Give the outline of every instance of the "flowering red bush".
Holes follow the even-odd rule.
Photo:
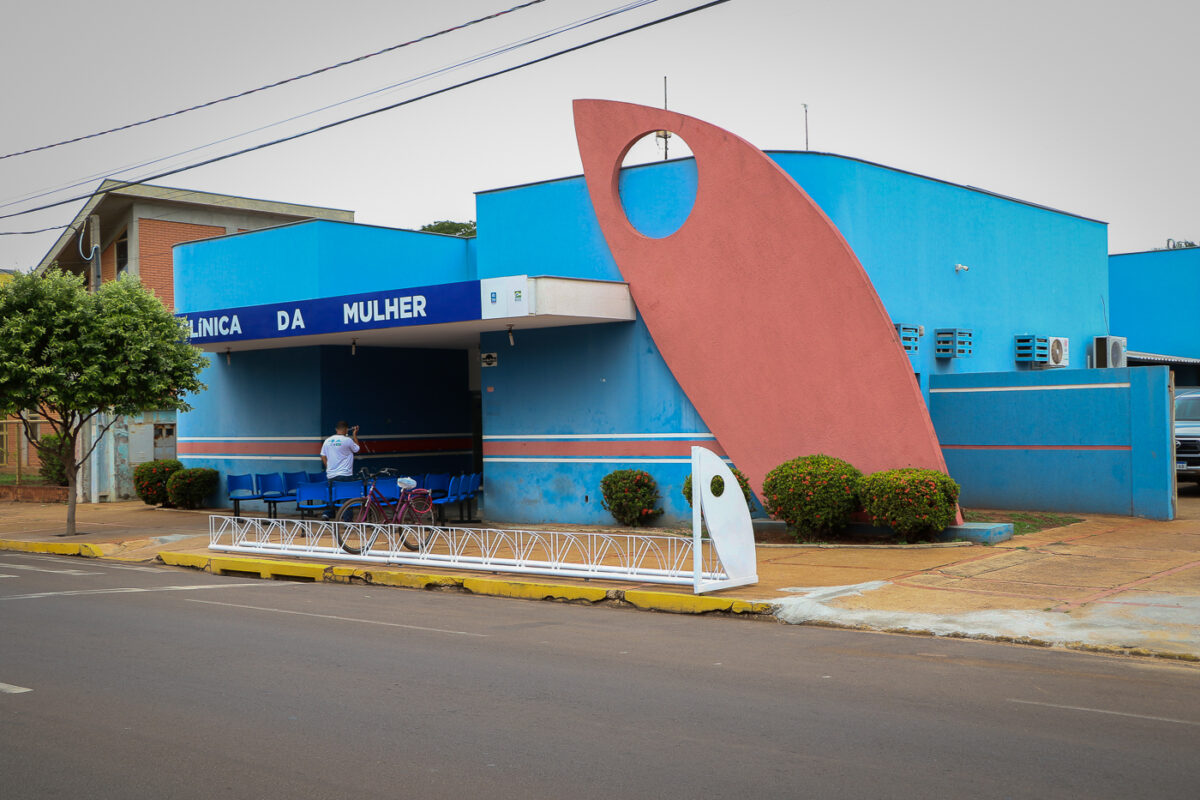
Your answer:
[[[139,498],[149,505],[165,504],[169,502],[166,485],[171,475],[183,468],[182,462],[174,459],[164,459],[152,461],[137,465],[134,470],[134,480],[135,490]]]
[[[862,478],[858,486],[864,509],[872,517],[874,524],[887,526],[893,529],[901,539],[936,534],[955,521],[959,485],[948,476],[935,470],[905,468],[878,472]]]
[[[601,480],[602,505],[622,525],[632,527],[650,525],[655,518],[663,513],[663,508],[656,506],[661,498],[654,478],[645,471],[628,469],[611,472]]]
[[[219,483],[219,475],[216,470],[205,468],[180,469],[171,475],[167,482],[167,491],[169,499],[172,504],[181,508],[191,509],[200,507],[205,500],[217,490]]]
[[[764,502],[772,516],[786,521],[793,535],[799,540],[845,527],[851,513],[858,509],[857,483],[862,473],[850,464],[838,458],[817,454],[799,458],[783,463],[768,473],[763,485]]]

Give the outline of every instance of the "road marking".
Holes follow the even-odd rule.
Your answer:
[[[23,693],[32,691],[32,689],[8,684],[4,683],[0,683],[0,693],[7,693],[12,694]]]
[[[100,575],[105,573],[99,572],[94,572],[72,569],[50,569],[28,565],[8,563],[4,563],[4,568],[54,574],[59,574],[77,576]]]
[[[88,565],[95,568],[150,572],[164,572],[162,568],[124,564],[116,564],[105,561],[101,562],[97,561]],[[63,558],[74,558],[70,556],[47,556],[18,553],[6,553],[6,557],[17,557],[35,560],[61,563]],[[0,563],[7,567],[31,569],[28,567],[16,567],[6,560],[0,560]]]
[[[0,600],[29,599],[35,599],[48,597],[109,594],[199,590],[289,585],[273,581],[258,581],[250,583],[153,587],[149,588],[129,587],[106,589],[74,590],[6,596],[0,596]]]
[[[335,620],[402,628],[408,629],[457,635],[487,638],[487,634],[412,625],[382,621],[298,611],[221,602],[192,599],[187,600],[191,602],[254,610]]]
[[[1064,705],[1010,698],[1007,702],[1068,710],[1089,712],[1143,719],[1148,720],[1195,726],[1200,726],[1200,722],[1163,717],[1146,715],[1102,709]]]

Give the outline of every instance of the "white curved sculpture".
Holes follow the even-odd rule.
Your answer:
[[[757,564],[750,512],[734,475],[725,463],[714,452],[702,447],[692,446],[692,466],[693,554],[696,560],[694,568],[694,593],[698,593],[757,583]],[[702,552],[701,533],[706,523],[712,544],[725,573],[725,578],[717,581],[706,580],[701,565]],[[720,497],[713,494],[711,486],[714,476],[722,477],[724,488]]]

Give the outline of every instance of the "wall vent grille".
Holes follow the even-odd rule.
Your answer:
[[[973,331],[969,329],[951,328],[935,329],[935,357],[940,358],[964,358],[973,356]]]

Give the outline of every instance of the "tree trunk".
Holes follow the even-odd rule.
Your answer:
[[[62,458],[64,470],[66,474],[68,488],[67,507],[66,536],[76,535],[76,489],[79,469],[79,465],[76,460],[74,446],[74,441],[72,438],[69,448],[64,447],[59,451],[69,454]]]

